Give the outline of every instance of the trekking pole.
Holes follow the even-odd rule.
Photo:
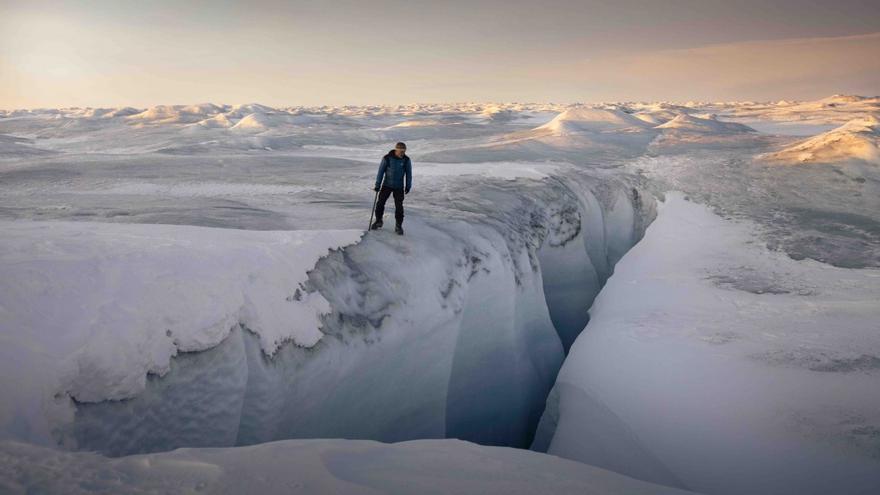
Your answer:
[[[380,187],[376,190],[372,210],[371,209],[370,223],[368,227],[368,231],[372,229],[373,217],[375,209],[377,202],[379,191],[384,185],[386,177],[383,173],[382,181]],[[387,171],[387,164],[386,166],[386,173]]]
[[[379,192],[378,189],[375,193],[373,206],[371,210],[370,222],[368,227],[368,231],[372,229],[373,217],[376,205]]]

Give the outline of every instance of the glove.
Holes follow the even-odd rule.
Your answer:
[[[408,194],[410,191],[410,189],[405,189],[404,192],[406,194]]]
[[[379,192],[380,191],[380,187],[379,186],[375,186],[373,190],[376,192]]]

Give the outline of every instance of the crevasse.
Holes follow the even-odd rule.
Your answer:
[[[150,376],[145,390],[131,400],[78,403],[73,421],[56,429],[57,440],[68,446],[115,455],[168,450],[179,447],[244,445],[289,438],[359,438],[386,441],[454,437],[485,444],[528,448],[532,443],[550,390],[569,346],[588,321],[587,309],[622,255],[638,240],[656,213],[653,198],[624,182],[549,178],[538,185],[506,184],[486,187],[483,196],[493,205],[444,218],[412,214],[405,239],[379,231],[321,259],[310,273],[304,289],[321,293],[332,309],[322,322],[323,338],[312,349],[285,344],[270,358],[263,353],[257,337],[240,323],[221,344],[208,350],[177,355],[164,377]],[[539,431],[537,443],[545,441],[548,433]]]

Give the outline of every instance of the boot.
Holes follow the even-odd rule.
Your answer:
[[[397,223],[395,229],[396,234],[401,235],[405,234],[402,228],[402,224],[401,223]]]
[[[378,219],[372,224],[371,229],[372,230],[382,229],[383,223],[382,219]]]

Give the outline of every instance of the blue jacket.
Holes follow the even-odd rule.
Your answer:
[[[412,182],[412,166],[410,158],[406,155],[402,158],[397,158],[393,150],[382,158],[378,171],[376,182],[376,188],[380,187],[383,183],[384,178],[384,185],[394,189],[403,189],[408,192],[411,188]]]

